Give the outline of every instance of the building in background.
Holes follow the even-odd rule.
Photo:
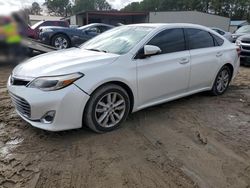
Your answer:
[[[205,13],[196,11],[169,11],[167,12],[150,12],[149,15],[149,22],[152,23],[188,23],[197,24],[209,27],[216,27],[226,31],[229,31],[230,22],[230,18]]]
[[[59,21],[63,19],[63,17],[48,16],[34,15],[29,15],[30,19],[30,25],[33,25],[41,21]]]
[[[85,12],[81,12],[67,19],[69,20],[71,25],[80,25],[78,26],[86,25],[92,23],[103,23],[112,25],[116,25],[119,23],[126,24],[143,23],[148,22],[148,18],[149,14],[148,12],[132,12],[114,11],[83,11]]]
[[[68,18],[67,19],[71,25],[77,25],[82,26],[91,23],[103,23],[107,24],[116,25],[119,23],[125,24],[146,23],[190,23],[203,25],[209,27],[215,27],[220,28],[226,31],[229,31],[230,23],[230,18],[215,15],[194,11],[177,11],[155,12],[134,12],[112,11],[88,11],[86,12],[82,12]]]
[[[241,27],[246,25],[250,25],[249,24],[247,20],[234,20],[236,21],[231,21],[230,24],[230,32],[234,33],[232,32],[234,32]]]

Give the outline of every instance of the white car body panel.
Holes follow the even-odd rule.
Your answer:
[[[175,96],[175,95],[185,93],[187,92],[189,82],[190,64],[189,65],[190,57],[189,51],[183,51],[185,52],[180,52],[168,54],[164,54],[145,59],[134,61],[137,65],[138,85],[138,95],[140,96],[139,101],[140,105],[147,105],[147,103],[156,102],[160,100]],[[187,60],[187,63],[181,64],[184,58]]]
[[[127,53],[123,55],[92,51],[74,48],[50,53],[33,58],[18,66],[13,71],[13,77],[31,80],[38,77],[61,75],[80,72],[85,75],[73,84],[63,89],[55,91],[45,92],[38,89],[16,86],[11,85],[10,80],[8,82],[8,88],[10,92],[27,100],[31,105],[31,119],[27,119],[20,114],[25,120],[34,126],[43,129],[53,131],[57,131],[78,128],[82,127],[82,116],[86,105],[92,93],[99,87],[110,82],[115,82],[125,84],[131,91],[133,95],[134,101],[132,112],[154,105],[169,101],[203,91],[209,90],[212,88],[216,75],[223,65],[230,64],[234,69],[234,76],[238,73],[239,59],[235,46],[226,40],[222,46],[164,54],[152,56],[144,59],[135,59],[136,53],[154,36],[158,33],[166,29],[177,28],[196,28],[211,32],[215,35],[220,36],[217,33],[205,27],[191,24],[138,24],[142,26],[154,27],[153,31],[151,32]],[[48,110],[55,110],[56,114],[55,121],[51,124],[44,124],[40,122],[34,122],[33,119],[40,119]]]

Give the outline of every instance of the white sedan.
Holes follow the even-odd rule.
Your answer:
[[[50,131],[59,131],[79,128],[87,126],[96,132],[109,132],[120,126],[130,113],[155,105],[204,91],[210,91],[215,95],[221,95],[226,91],[231,81],[238,71],[239,65],[239,58],[236,46],[232,44],[211,29],[201,26],[189,24],[138,24],[118,27],[102,34],[85,43],[79,48],[74,48],[50,53],[35,57],[17,66],[13,71],[8,81],[8,89],[14,105],[19,115],[33,126]]]

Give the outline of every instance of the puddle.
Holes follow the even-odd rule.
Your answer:
[[[24,139],[22,138],[15,138],[17,139],[10,140],[6,142],[4,146],[0,148],[0,156],[4,157],[11,153],[13,149],[14,149],[19,146],[17,145],[21,143],[22,143]]]
[[[16,145],[21,143],[21,141],[22,143],[24,139],[22,138],[17,138],[13,140],[11,140],[6,142],[6,145]]]

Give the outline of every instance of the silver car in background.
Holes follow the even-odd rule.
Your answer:
[[[228,32],[223,30],[219,28],[210,28],[219,34],[227,39],[231,42],[233,42],[233,36],[231,32]]]

